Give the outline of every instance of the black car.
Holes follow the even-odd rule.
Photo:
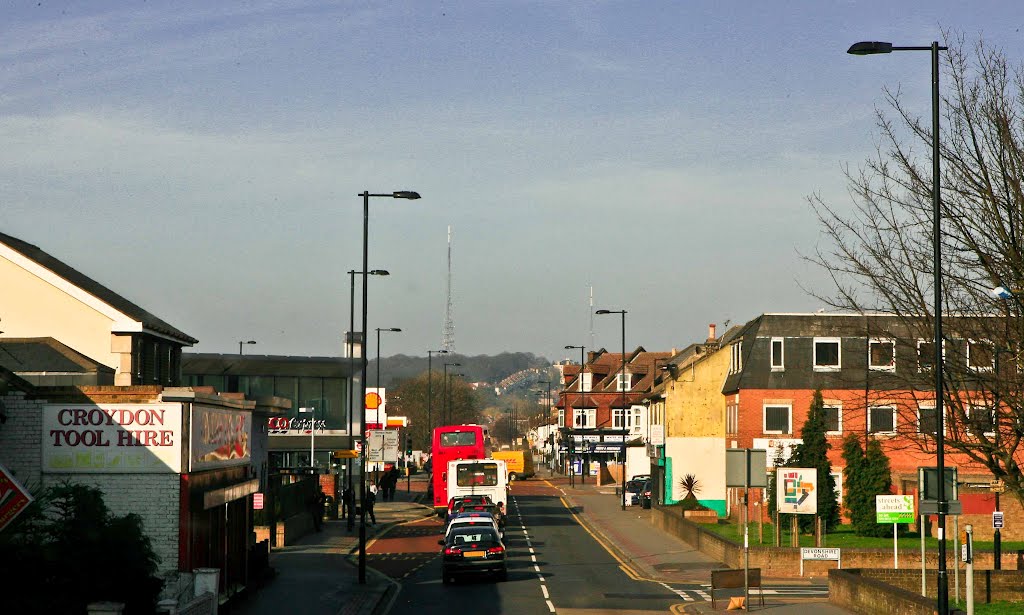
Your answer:
[[[455,528],[449,533],[447,538],[437,541],[443,546],[442,559],[442,580],[444,584],[452,583],[459,577],[471,575],[491,575],[500,580],[507,580],[506,549],[498,534],[493,528],[474,526],[465,528]]]

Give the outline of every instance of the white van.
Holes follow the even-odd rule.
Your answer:
[[[489,459],[477,459],[455,460],[449,462],[447,474],[447,486],[449,499],[465,495],[487,495],[495,505],[501,504],[504,509],[507,501],[508,481],[508,472],[505,460]]]

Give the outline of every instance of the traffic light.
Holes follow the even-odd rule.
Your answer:
[[[413,451],[413,439],[411,435],[406,435],[406,455],[412,455]]]

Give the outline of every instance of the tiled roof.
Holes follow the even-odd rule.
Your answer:
[[[0,242],[70,283],[129,317],[142,323],[145,328],[168,336],[189,345],[198,343],[198,340],[179,330],[142,308],[37,247],[14,237],[0,233]]]

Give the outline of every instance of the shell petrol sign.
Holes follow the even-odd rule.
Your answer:
[[[381,395],[375,391],[367,391],[365,398],[365,407],[369,410],[376,410],[380,408],[383,403]]]

